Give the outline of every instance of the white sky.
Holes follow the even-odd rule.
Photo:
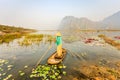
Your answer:
[[[63,18],[63,17],[68,16],[74,16],[79,18],[82,17],[86,17],[94,21],[99,21],[104,19],[104,18],[109,16],[119,11],[120,9],[120,0],[0,0],[0,24],[11,25],[15,26],[19,26],[29,28],[33,28],[42,30],[49,29],[57,29],[60,22]]]

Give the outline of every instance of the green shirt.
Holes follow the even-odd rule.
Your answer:
[[[62,44],[62,37],[61,36],[57,36],[56,38],[56,42],[57,46],[61,44]]]

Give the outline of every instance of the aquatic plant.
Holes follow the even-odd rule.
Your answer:
[[[55,42],[55,36],[47,34],[45,34],[45,43],[49,43],[48,42],[50,43]]]
[[[1,67],[6,64],[8,63],[8,61],[3,59],[0,59],[0,67]]]
[[[67,37],[63,37],[63,40],[68,43],[70,43],[78,40],[79,39],[75,36],[65,36]]]
[[[66,75],[66,71],[65,73],[64,68],[66,68],[66,66],[62,65],[50,65],[47,64],[43,65],[38,65],[36,69],[33,69],[32,74],[31,72],[30,78],[32,78],[37,77],[42,79],[43,80],[58,80],[62,78],[61,75],[63,75],[61,74]]]
[[[119,50],[120,50],[120,43],[115,41],[115,40],[112,39],[104,35],[98,35],[98,37],[102,38],[105,42],[115,47]]]
[[[25,46],[32,45],[34,43],[39,44],[43,39],[44,35],[42,34],[29,34],[25,35],[25,37],[23,41],[19,42],[18,42],[21,46]]]
[[[25,36],[23,41],[19,41],[18,43],[22,46],[28,46],[34,44],[39,44],[43,39],[45,36],[45,42],[50,42],[50,44],[53,40],[54,42],[54,37],[52,35],[42,34],[29,34],[25,35]]]
[[[14,75],[10,74],[5,78],[2,80],[8,80]]]
[[[17,33],[13,33],[15,34],[10,34],[0,35],[0,43],[8,43],[14,40],[15,39],[20,38],[24,35]]]
[[[26,64],[24,67],[25,69],[29,67],[27,66]]]
[[[120,80],[120,75],[119,68],[112,68],[105,66],[95,65],[97,64],[93,65],[94,64],[91,65],[87,66],[89,65],[84,65],[80,67],[74,68],[73,71],[76,71],[82,74],[81,79],[75,79],[78,80]]]
[[[20,76],[24,76],[25,74],[23,71],[19,71],[19,74]]]
[[[6,71],[10,72],[8,71],[11,70],[13,66],[14,65],[8,64],[10,62],[8,60],[0,59],[0,80],[10,80],[13,75],[12,74],[8,74]]]

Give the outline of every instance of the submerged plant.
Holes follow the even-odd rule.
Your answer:
[[[61,74],[66,75],[66,71],[65,73],[64,68],[66,68],[66,66],[62,65],[50,65],[46,64],[44,65],[38,65],[36,69],[33,70],[30,76],[30,78],[35,78],[33,77],[41,78],[43,80],[58,80],[62,78],[61,75],[63,75]]]

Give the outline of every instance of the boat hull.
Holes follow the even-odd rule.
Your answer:
[[[49,64],[53,64],[53,65],[61,63],[65,57],[66,53],[66,51],[63,47],[62,52],[63,55],[62,58],[58,59],[59,58],[55,58],[55,57],[57,53],[58,52],[54,52],[48,59],[47,63]]]

